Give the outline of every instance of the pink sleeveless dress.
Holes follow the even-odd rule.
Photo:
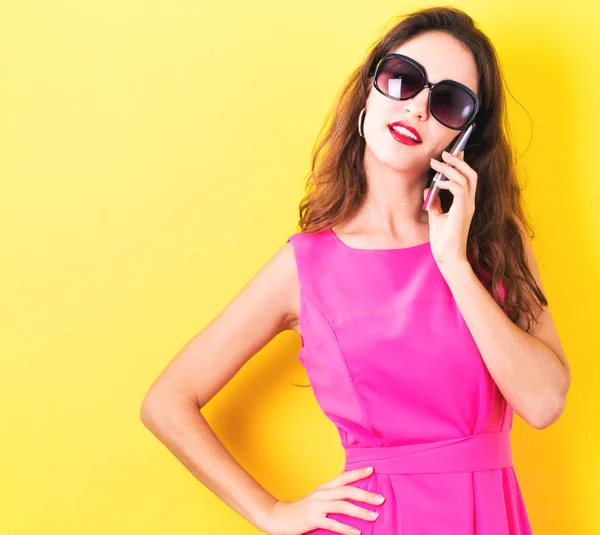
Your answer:
[[[297,266],[300,289],[300,322],[302,345],[298,358],[305,368],[319,406],[337,428],[345,454],[345,471],[374,465],[374,474],[350,484],[383,495],[387,500],[381,505],[347,501],[380,513],[374,522],[332,512],[327,516],[359,529],[363,535],[531,535],[531,529],[512,461],[510,440],[513,412],[490,375],[449,288],[434,260],[429,242],[401,249],[357,249],[345,244],[330,228],[316,233],[299,232],[290,236]],[[332,535],[331,530],[317,529],[306,532],[316,535]]]

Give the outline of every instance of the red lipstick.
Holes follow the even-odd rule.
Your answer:
[[[394,139],[407,145],[417,145],[422,143],[422,139],[418,131],[413,127],[403,121],[396,121],[389,124],[388,128]],[[405,133],[399,130],[392,128],[394,127],[402,127],[415,136],[416,140],[412,137]]]

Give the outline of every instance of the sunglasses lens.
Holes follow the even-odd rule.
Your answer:
[[[452,84],[442,84],[436,86],[431,96],[431,113],[441,122],[448,126],[455,128],[459,128],[465,125],[471,116],[475,107],[475,102],[472,96],[463,89]]]
[[[399,57],[392,57],[385,59],[381,64],[375,82],[380,91],[390,97],[404,100],[412,97],[422,88],[424,81],[423,73],[411,62]],[[435,118],[447,126],[454,128],[462,128],[471,117],[476,104],[474,99],[469,93],[460,87],[449,83],[442,83],[434,88],[431,97],[431,112]]]
[[[401,58],[393,57],[384,61],[381,65],[376,81],[377,85],[381,91],[392,97],[404,99],[409,98],[416,93],[423,83],[423,75],[415,66]]]

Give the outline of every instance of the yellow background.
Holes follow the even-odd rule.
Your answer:
[[[7,535],[136,534],[249,534],[259,532],[201,485],[140,422],[138,409],[149,385],[185,342],[210,321],[296,228],[297,210],[313,140],[345,77],[362,61],[369,46],[397,15],[429,4],[385,1],[230,2],[156,1],[3,1],[0,8],[0,134],[1,374],[0,532]],[[511,93],[510,115],[522,168],[527,177],[526,202],[538,232],[534,244],[552,311],[574,373],[565,415],[552,427],[537,432],[516,415],[512,434],[515,465],[535,534],[600,534],[599,362],[598,319],[600,252],[597,161],[599,105],[598,6],[591,2],[477,2],[453,3],[473,16],[497,47]],[[288,330],[259,352],[206,408],[206,416],[231,452],[270,492],[283,499],[297,499],[341,471],[344,457],[335,429],[320,412],[311,390],[290,385],[308,381],[298,361],[299,337]]]

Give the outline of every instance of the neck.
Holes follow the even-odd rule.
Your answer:
[[[367,195],[357,217],[361,219],[365,227],[395,236],[417,233],[422,230],[424,226],[428,226],[428,214],[422,207],[424,200],[423,190],[427,187],[428,171],[423,172],[423,167],[416,168],[414,164],[403,168],[393,168],[377,160],[371,151],[366,146],[363,161],[367,179]]]

